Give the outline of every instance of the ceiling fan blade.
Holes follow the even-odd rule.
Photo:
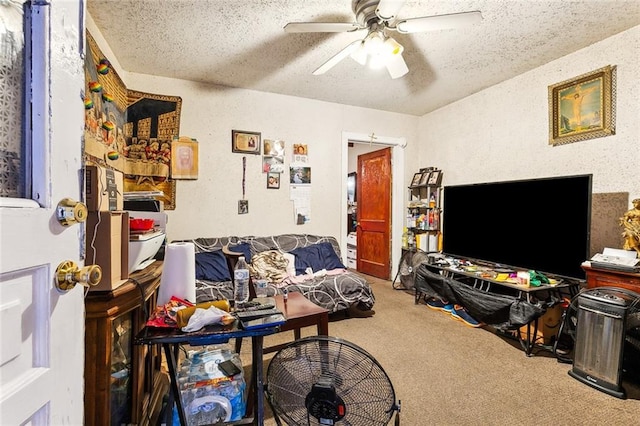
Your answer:
[[[313,22],[289,22],[284,27],[285,32],[290,33],[320,32],[349,32],[363,29],[356,23],[335,23]]]
[[[381,19],[385,21],[389,21],[394,20],[397,16],[399,12],[406,2],[406,0],[380,0],[380,1],[376,9],[376,15]]]
[[[390,55],[386,62],[386,67],[392,79],[395,79],[403,76],[408,73],[409,69],[401,54],[397,54],[393,55]]]
[[[348,45],[342,50],[332,57],[319,67],[311,74],[315,75],[319,75],[323,74],[330,69],[336,65],[341,61],[348,56],[356,49],[357,49],[362,42],[362,40],[356,40]]]
[[[473,24],[482,21],[482,16],[480,11],[473,11],[471,12],[465,12],[450,14],[413,18],[400,21],[396,25],[396,30],[400,33],[410,33],[457,28]]]

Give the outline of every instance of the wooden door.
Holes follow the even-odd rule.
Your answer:
[[[357,271],[383,279],[390,279],[391,254],[390,249],[391,211],[391,147],[358,156],[358,175],[356,191],[358,195],[357,220]]]
[[[77,224],[65,227],[56,220],[58,202],[64,198],[81,199],[83,104],[80,94],[84,88],[83,60],[79,48],[82,1],[30,2],[32,24],[28,39],[34,49],[28,57],[32,62],[26,73],[29,102],[17,115],[11,112],[17,102],[0,103],[0,115],[16,117],[9,127],[27,123],[26,133],[31,133],[29,150],[23,151],[21,159],[30,176],[11,176],[22,181],[30,181],[24,198],[1,197],[0,202],[0,336],[0,425],[83,425],[84,345],[84,287],[78,286],[67,292],[60,291],[54,284],[54,275],[58,264],[69,259],[82,267],[84,233],[82,224]],[[18,20],[17,30],[21,32],[21,0],[0,5],[0,13],[14,23]],[[0,52],[0,62],[7,60],[4,52]]]

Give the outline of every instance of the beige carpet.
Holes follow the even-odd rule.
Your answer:
[[[415,305],[412,293],[392,289],[391,282],[367,277],[371,281],[376,298],[375,315],[369,318],[346,318],[339,315],[329,323],[330,335],[345,339],[362,347],[380,363],[392,381],[397,399],[401,401],[401,425],[640,425],[640,387],[624,381],[628,396],[626,400],[617,399],[582,383],[568,375],[571,365],[559,363],[549,351],[537,351],[530,358],[526,356],[517,341],[501,336],[482,328],[471,328],[442,312],[431,310],[423,304]],[[265,344],[272,344],[294,338],[292,332],[265,337]],[[245,344],[241,356],[250,363],[250,344]],[[267,411],[265,425],[276,425],[271,413]],[[315,328],[303,329],[303,336],[314,334]],[[270,358],[273,354],[265,355],[265,372]]]

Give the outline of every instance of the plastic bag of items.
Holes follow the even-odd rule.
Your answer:
[[[178,382],[185,415],[189,426],[209,425],[217,423],[237,421],[244,417],[246,410],[246,404],[244,396],[246,385],[240,357],[226,345],[206,346],[199,350],[189,352],[187,358],[182,362],[178,372]],[[218,366],[225,361],[230,361],[236,368],[222,368]],[[177,411],[174,405],[173,416],[173,424],[180,424]]]

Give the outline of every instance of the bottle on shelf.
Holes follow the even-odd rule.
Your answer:
[[[249,300],[249,270],[244,256],[240,256],[235,266],[234,271],[234,308],[240,308]]]
[[[404,227],[403,233],[402,236],[402,248],[404,249],[408,249],[408,232],[407,227]]]
[[[409,230],[408,233],[408,246],[409,250],[414,250],[415,248],[415,236],[413,232],[414,231]]]
[[[429,207],[431,208],[435,208],[436,206],[436,201],[435,192],[432,192],[430,196],[429,203]]]

